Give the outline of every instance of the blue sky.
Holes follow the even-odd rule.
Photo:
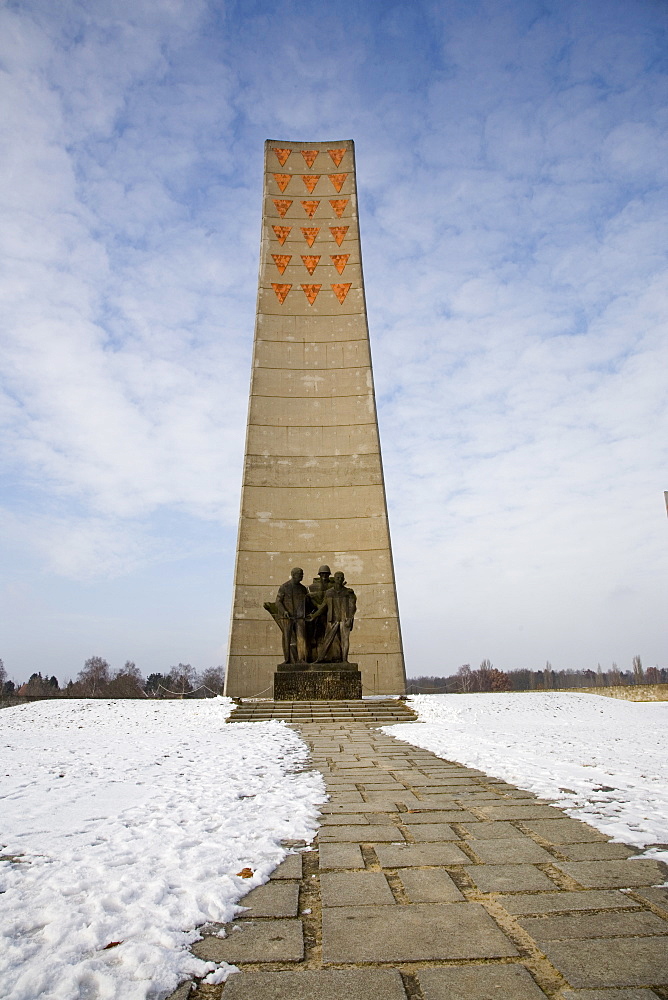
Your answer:
[[[668,489],[666,177],[668,170],[668,7],[649,0],[279,3],[196,0],[9,0],[0,10],[1,267],[2,380],[0,384],[2,517],[0,588],[4,622],[0,656],[17,681],[36,670],[74,678],[88,655],[104,655],[115,667],[132,658],[145,673],[187,660],[199,669],[225,662],[259,253],[263,141],[267,139],[355,139],[367,298],[399,598],[409,674],[447,673],[489,657],[498,668],[627,666],[637,652],[649,663],[668,664],[665,622],[668,535],[662,490]]]

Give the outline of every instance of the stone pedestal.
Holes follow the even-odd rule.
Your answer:
[[[362,698],[362,683],[358,663],[310,663],[280,664],[274,676],[274,700],[281,701],[354,700]]]

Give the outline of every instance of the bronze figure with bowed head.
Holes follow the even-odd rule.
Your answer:
[[[344,574],[339,571],[334,574],[332,587],[327,590],[323,604],[308,616],[308,621],[314,621],[327,611],[327,629],[318,653],[317,662],[348,662],[350,632],[353,628],[356,609],[356,596],[353,590],[345,586]]]

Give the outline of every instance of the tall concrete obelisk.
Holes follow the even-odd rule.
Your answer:
[[[378,433],[361,260],[353,141],[309,143],[269,140],[265,145],[264,200],[258,302],[226,688],[228,696],[271,697],[274,672],[282,657],[281,633],[262,605],[275,599],[278,586],[289,579],[292,566],[302,566],[308,585],[322,563],[342,572],[357,595],[357,615],[350,639],[350,659],[360,664],[364,694],[400,694],[405,692],[405,674]]]

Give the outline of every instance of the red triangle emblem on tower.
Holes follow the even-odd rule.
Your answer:
[[[310,305],[314,305],[313,304],[322,286],[319,284],[302,284],[301,286],[305,294]]]
[[[330,156],[337,167],[339,166],[346,152],[346,148],[342,149],[332,149],[328,150]]]
[[[285,241],[290,232],[292,227],[288,226],[281,226],[273,225],[272,228],[280,244],[284,244]]]
[[[306,213],[309,217],[313,217],[319,205],[320,201],[302,201],[301,203]]]
[[[342,254],[340,255],[331,255],[331,259],[335,266],[339,274],[342,274],[345,267],[346,267],[350,254]]]
[[[273,176],[281,192],[284,192],[290,180],[291,176],[290,174],[284,174],[274,173]]]
[[[347,283],[345,284],[332,284],[331,288],[342,305],[351,287],[351,283]]]
[[[347,178],[348,174],[346,173],[339,174],[332,174],[328,175],[331,182],[337,192],[340,192],[344,182]]]
[[[272,287],[281,305],[283,304],[291,288],[291,284],[280,284],[272,283]]]
[[[341,218],[346,207],[348,203],[349,199],[340,199],[338,200],[331,200],[330,203],[335,212],[337,217]]]
[[[281,166],[284,166],[291,152],[291,149],[279,148],[273,148],[273,152],[274,152]]]
[[[342,226],[340,227],[330,227],[330,231],[331,231],[338,245],[341,246],[344,239],[349,228],[348,226]]]
[[[320,175],[301,175],[302,180],[309,194],[313,193],[319,179],[320,179]]]
[[[304,265],[311,275],[313,274],[316,267],[320,259],[320,256],[309,256],[301,255]]]
[[[273,199],[275,205],[279,215],[283,218],[292,203],[292,200],[283,199],[281,200]]]
[[[302,150],[301,153],[306,163],[308,168],[311,169],[316,158],[318,154],[318,150]]]
[[[313,246],[313,244],[319,232],[319,227],[306,227],[308,228],[301,227],[302,233],[309,247]]]
[[[280,273],[283,274],[291,258],[291,255],[272,254],[272,257]]]

